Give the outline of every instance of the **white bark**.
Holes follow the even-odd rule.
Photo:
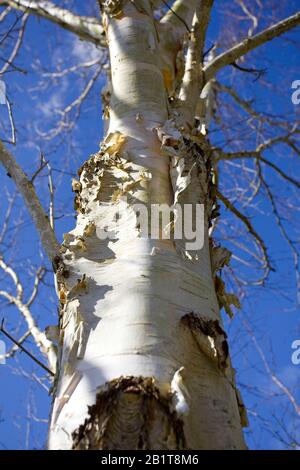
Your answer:
[[[172,157],[172,187],[170,179],[168,149],[172,138],[167,131],[168,112],[165,88],[158,51],[158,38],[148,1],[142,0],[133,5],[127,2],[120,14],[114,17],[106,16],[108,41],[110,50],[113,93],[110,108],[110,128],[102,150],[83,165],[80,182],[72,184],[77,193],[78,218],[76,228],[66,236],[62,254],[64,264],[70,271],[68,277],[59,276],[58,283],[62,308],[61,327],[63,352],[49,435],[49,449],[71,449],[75,440],[76,448],[94,448],[86,435],[88,427],[79,428],[89,416],[88,406],[101,402],[101,398],[122,389],[112,405],[107,397],[108,417],[106,424],[100,422],[101,431],[97,446],[104,448],[157,448],[231,449],[244,448],[239,410],[231,367],[221,360],[224,338],[213,280],[206,222],[204,249],[196,253],[185,253],[180,242],[140,238],[137,217],[132,208],[133,202],[173,204],[174,190],[178,201],[195,203],[207,201],[204,163],[197,154],[197,165],[192,162],[193,142],[186,148],[181,135],[173,129],[182,152],[186,151],[190,158],[179,154]],[[106,225],[111,228],[116,201],[123,195],[129,198],[120,211],[120,223],[115,240],[100,240],[95,233]],[[153,416],[146,418],[144,396],[152,405],[146,409]],[[190,177],[182,176],[185,169]]]
[[[246,424],[245,410],[235,384],[219,310],[222,306],[231,315],[230,304],[238,305],[237,299],[226,293],[224,283],[216,274],[217,270],[229,261],[230,253],[219,247],[213,247],[207,232],[215,203],[216,189],[211,181],[210,158],[211,150],[206,140],[193,129],[193,119],[200,91],[220,70],[251,50],[296,26],[300,21],[299,13],[232,47],[202,67],[205,36],[213,0],[176,0],[160,23],[153,21],[150,0],[104,0],[104,28],[93,18],[81,17],[48,1],[0,0],[0,4],[41,16],[85,39],[104,46],[103,31],[106,30],[111,59],[112,97],[106,113],[110,119],[108,132],[100,151],[83,165],[79,182],[73,181],[78,215],[76,228],[67,235],[57,257],[58,244],[33,187],[8,151],[0,143],[0,159],[22,194],[36,225],[49,258],[54,261],[61,307],[59,348],[61,352],[49,436],[49,449],[94,448],[147,448],[240,449],[245,447],[241,427]],[[187,250],[183,240],[151,239],[141,237],[138,217],[132,207],[137,202],[149,208],[154,203],[205,204],[204,248],[195,252]],[[200,32],[190,36],[188,59],[180,74],[178,66],[184,38],[191,27],[196,7]],[[113,232],[115,210],[123,195],[128,199],[119,209],[120,221],[113,240],[102,240],[97,235],[106,226]],[[26,309],[23,313],[33,334],[47,350],[49,340],[36,329]],[[183,76],[177,102],[171,109],[168,99]],[[234,207],[230,209],[252,230],[251,226]],[[50,326],[47,332],[56,337],[57,329]],[[219,193],[219,197],[228,208],[231,203]],[[205,112],[199,115],[206,122]],[[207,87],[202,96],[206,101]]]

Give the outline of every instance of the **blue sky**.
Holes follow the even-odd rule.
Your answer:
[[[74,226],[73,195],[71,191],[71,178],[89,155],[97,150],[103,134],[100,96],[105,77],[99,77],[84,103],[72,132],[62,134],[52,139],[45,139],[42,133],[49,132],[59,119],[58,111],[76,98],[94,72],[96,67],[89,68],[83,78],[76,73],[52,80],[47,74],[101,56],[94,46],[82,42],[74,36],[43,20],[29,18],[23,46],[15,63],[28,73],[9,72],[2,77],[6,84],[9,98],[12,102],[18,140],[16,147],[9,146],[23,169],[31,176],[38,167],[40,150],[51,163],[55,185],[56,229],[59,238]],[[300,403],[300,367],[291,363],[291,343],[300,337],[299,309],[292,256],[275,223],[270,204],[262,192],[252,203],[244,208],[256,229],[265,240],[275,272],[271,273],[264,286],[249,286],[245,287],[241,311],[237,311],[233,321],[223,316],[231,343],[231,352],[242,394],[249,410],[250,428],[245,431],[249,448],[288,448],[293,439],[300,443],[300,421],[286,395],[272,381],[257,350],[252,331],[265,356],[269,366]],[[47,389],[50,385],[42,370],[22,353],[18,353],[5,364],[0,366],[0,448],[39,449],[45,446],[50,399]],[[253,107],[292,121],[299,115],[300,106],[291,103],[291,82],[300,78],[299,29],[250,54],[244,65],[268,70],[261,80],[254,81],[252,75],[243,73],[229,67],[218,76],[219,81],[236,89],[245,100],[252,100]],[[24,284],[25,294],[29,295],[33,285],[33,273],[42,264],[48,270],[32,310],[41,327],[56,323],[57,306],[52,273],[28,214],[17,194],[8,231],[0,246],[0,253],[16,270]],[[245,123],[245,115],[238,107],[232,108],[232,100],[225,94],[219,97],[223,104],[219,111],[223,129],[218,122],[212,123],[211,141],[217,144],[226,143],[228,150],[236,151],[242,148],[252,149],[258,138],[258,132],[250,133]],[[289,232],[299,247],[299,194],[268,169],[264,169],[265,175],[278,200],[280,211],[293,220],[286,222]],[[210,26],[208,46],[217,42],[222,45],[233,41],[233,33],[239,37],[247,31],[247,23],[242,23],[245,29],[235,29],[234,24],[240,19],[230,16],[238,7],[228,0],[216,2],[217,9]],[[219,231],[215,235],[238,256],[251,263],[254,256],[247,255],[233,243],[238,235],[248,249],[252,252],[255,248],[244,227],[222,206]],[[253,173],[242,169],[240,160],[233,165],[220,166],[220,186],[226,195],[238,198],[240,188],[247,184],[247,175]],[[286,146],[280,145],[265,154],[289,174],[300,180],[300,165]],[[18,338],[25,330],[17,310],[0,297],[0,317],[5,317],[7,329]],[[15,190],[13,183],[0,168],[2,195],[0,202],[0,234],[9,202]],[[272,1],[273,8],[263,13],[260,28],[270,23],[272,14],[282,18],[296,12],[299,2],[293,1],[278,6]],[[242,280],[254,281],[260,272],[233,258],[232,266]],[[48,204],[47,172],[43,171],[36,180],[36,188],[46,208]],[[62,2],[82,14],[96,14],[95,2]],[[0,106],[0,137],[8,136],[9,124],[6,107]],[[12,289],[6,277],[0,273],[1,289]],[[33,341],[28,338],[24,344],[39,357]],[[0,25],[0,38],[14,16],[10,15],[5,24]],[[237,288],[228,272],[228,285]],[[229,20],[234,33],[226,25]],[[229,131],[233,142],[228,144]],[[274,135],[270,129],[266,129],[267,134]],[[236,203],[241,210],[244,204]]]

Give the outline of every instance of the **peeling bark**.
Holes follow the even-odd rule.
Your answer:
[[[227,260],[227,254],[214,249],[213,273],[211,261],[212,251],[209,230],[217,205],[208,140],[195,129],[182,126],[179,102],[169,103],[168,88],[163,70],[165,62],[160,60],[162,49],[159,38],[160,30],[153,18],[150,0],[141,0],[134,2],[102,2],[104,21],[111,58],[111,95],[109,99],[109,128],[99,151],[85,162],[79,172],[79,180],[73,180],[77,217],[76,228],[66,235],[60,250],[57,271],[57,283],[61,306],[60,319],[60,335],[61,353],[54,391],[54,400],[49,436],[49,449],[183,449],[245,449],[240,420],[239,407],[233,382],[227,375],[226,335],[222,327],[214,280],[215,273]],[[139,215],[135,210],[136,203],[147,210],[154,204],[204,205],[203,248],[198,250],[186,248],[187,239],[178,240],[173,237],[178,221],[175,216],[170,239],[164,239],[162,229],[157,239],[150,237],[151,221],[146,236],[142,236]],[[191,312],[201,312],[201,319],[191,316]],[[210,339],[206,349],[198,346]],[[115,237],[107,238],[102,236],[105,231]]]
[[[219,208],[218,199],[241,220],[258,243],[265,257],[267,271],[271,269],[264,243],[247,218],[218,190],[215,164],[219,159],[254,158],[268,165],[282,177],[298,187],[298,182],[260,154],[278,141],[293,144],[287,139],[294,133],[268,140],[253,151],[229,153],[211,147],[206,135],[208,122],[213,113],[214,91],[221,87],[214,78],[218,72],[252,50],[300,24],[299,12],[242,41],[218,55],[212,50],[204,64],[205,41],[213,0],[176,0],[159,22],[153,16],[154,0],[98,0],[103,19],[103,27],[97,18],[79,16],[46,0],[0,0],[0,4],[44,18],[98,46],[109,47],[111,68],[107,68],[108,84],[102,91],[106,135],[98,151],[86,161],[72,183],[77,219],[75,229],[64,235],[64,242],[60,247],[32,184],[12,156],[0,142],[0,160],[22,194],[40,236],[44,249],[53,265],[60,304],[58,325],[47,327],[44,334],[37,327],[27,306],[21,302],[20,286],[16,277],[17,297],[6,295],[21,311],[38,346],[48,356],[51,368],[58,362],[53,387],[53,405],[49,435],[49,449],[245,449],[242,428],[248,425],[246,409],[235,383],[235,372],[231,365],[226,333],[223,328],[220,311],[223,307],[229,317],[233,315],[231,306],[240,307],[238,299],[227,291],[220,270],[230,262],[231,253],[214,242],[212,235]],[[187,203],[196,210],[200,203],[203,208],[203,248],[193,249],[186,234],[178,240],[176,232],[181,222],[180,214]],[[159,228],[157,237],[151,237],[152,219],[148,220],[146,231],[142,229],[140,215],[136,210],[137,203],[142,214],[156,204],[175,207],[173,218],[167,225]],[[242,100],[230,89],[230,93],[240,105]],[[242,102],[244,109],[253,116],[248,103]]]
[[[220,324],[218,320],[213,320],[191,313],[183,316],[181,320],[182,324],[188,327],[200,348],[208,357],[217,362],[220,369],[224,369],[228,367],[229,349],[227,341],[227,336]]]
[[[132,377],[122,377],[106,384],[102,390],[97,393],[96,403],[89,408],[89,416],[81,426],[73,434],[73,449],[80,450],[90,450],[101,449],[112,450],[135,449],[139,450],[154,449],[158,450],[169,449],[185,449],[185,440],[182,421],[176,417],[176,413],[172,408],[172,399],[171,394],[163,396],[155,385],[154,378]]]

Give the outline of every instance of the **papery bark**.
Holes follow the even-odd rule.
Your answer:
[[[61,312],[60,322],[61,348],[49,437],[49,449],[182,449],[245,449],[242,430],[244,408],[235,388],[233,372],[228,356],[226,336],[223,330],[211,261],[214,251],[209,240],[208,229],[214,203],[211,177],[209,145],[203,136],[182,134],[171,119],[162,64],[158,32],[148,0],[140,0],[134,4],[121,1],[119,10],[105,13],[104,19],[111,59],[112,93],[109,111],[109,129],[100,151],[89,158],[80,171],[80,181],[72,183],[76,194],[77,221],[75,229],[66,235],[60,252],[61,260],[57,273]],[[134,204],[142,204],[149,209],[152,204],[173,204],[175,199],[180,205],[201,203],[205,205],[204,248],[195,252],[186,250],[184,241],[142,238]],[[114,230],[115,212],[119,202],[119,223],[113,240],[98,237],[102,229]]]

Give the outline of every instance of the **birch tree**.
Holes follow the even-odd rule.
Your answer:
[[[265,189],[281,224],[275,203],[262,169],[264,165],[298,190],[300,182],[265,156],[265,152],[282,142],[299,155],[297,126],[279,123],[277,136],[263,141],[251,150],[231,151],[214,144],[210,134],[210,124],[218,104],[217,95],[227,93],[250,115],[255,113],[250,104],[219,79],[220,73],[228,67],[240,69],[241,73],[260,73],[243,65],[248,53],[298,26],[300,22],[299,12],[256,31],[255,17],[247,34],[226,48],[214,46],[207,52],[207,33],[214,7],[214,0],[176,0],[172,5],[152,0],[98,0],[99,16],[84,17],[48,1],[0,0],[3,16],[15,10],[23,12],[23,22],[30,15],[37,15],[97,46],[103,55],[108,50],[107,83],[102,95],[106,131],[98,151],[87,158],[72,181],[77,215],[75,227],[64,235],[62,244],[57,240],[52,217],[44,209],[35,190],[34,181],[27,176],[5,142],[0,144],[0,160],[22,196],[38,232],[44,249],[53,267],[59,306],[58,324],[49,326],[44,333],[38,328],[29,311],[30,301],[24,302],[18,278],[2,258],[0,266],[13,280],[17,294],[10,297],[27,321],[28,330],[47,358],[53,375],[53,403],[49,428],[48,449],[246,449],[242,430],[248,423],[246,410],[236,383],[221,313],[222,308],[231,317],[235,308],[240,308],[240,299],[228,289],[221,275],[222,269],[230,264],[231,252],[217,243],[214,237],[220,204],[230,211],[246,228],[257,247],[257,259],[262,260],[263,280],[272,268],[265,243],[251,222],[223,191],[219,167],[222,161],[254,160],[261,187]],[[201,230],[203,246],[194,249],[187,234],[186,207],[196,214],[200,204],[203,209]],[[54,135],[67,126],[65,119],[85,98],[102,70],[99,65],[80,96],[62,114]],[[155,226],[155,211],[176,206],[173,219]],[[12,63],[22,42],[21,35],[7,64]],[[182,223],[183,237],[175,236]]]

